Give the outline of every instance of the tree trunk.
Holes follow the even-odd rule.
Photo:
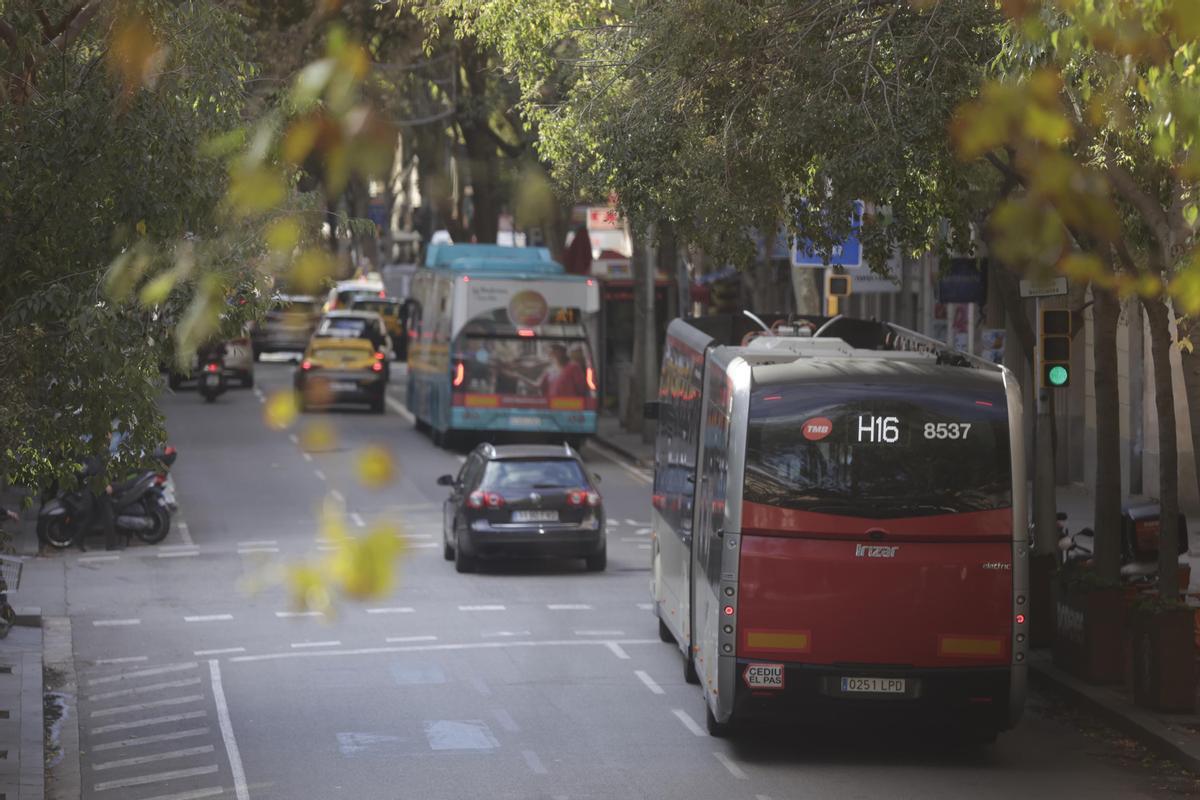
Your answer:
[[[1143,299],[1149,324],[1155,393],[1155,405],[1159,437],[1159,475],[1161,512],[1160,525],[1158,577],[1159,593],[1164,600],[1175,600],[1179,597],[1178,562],[1178,475],[1177,436],[1170,354],[1173,343],[1170,331],[1169,311],[1164,301],[1157,299]]]
[[[1194,340],[1193,335],[1200,335],[1200,326],[1192,317],[1184,317],[1176,320],[1179,341],[1186,339],[1192,342],[1193,349],[1189,351],[1186,347],[1180,350],[1183,378],[1188,406],[1192,451],[1197,481],[1200,482],[1200,353],[1195,350],[1200,345],[1200,341]]]
[[[1094,500],[1094,522],[1096,569],[1103,580],[1119,581],[1120,558],[1121,508],[1120,409],[1117,364],[1117,331],[1120,315],[1120,302],[1109,292],[1093,285],[1093,326],[1096,458],[1096,478]]]

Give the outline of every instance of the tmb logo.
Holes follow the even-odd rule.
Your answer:
[[[819,441],[827,437],[832,431],[832,423],[830,419],[823,417],[818,417],[807,420],[803,423],[802,430],[802,434],[808,441]]]

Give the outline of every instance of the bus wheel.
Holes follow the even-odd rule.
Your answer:
[[[698,673],[695,667],[691,652],[689,647],[689,651],[684,653],[684,668],[683,673],[686,682],[690,684],[700,684],[700,679]]]
[[[664,621],[660,617],[658,620],[658,634],[662,642],[667,643],[674,643],[674,637],[671,631]]]
[[[706,729],[710,736],[718,738],[725,738],[732,734],[734,727],[734,721],[732,716],[728,722],[722,723],[717,721],[711,709],[706,702]]]

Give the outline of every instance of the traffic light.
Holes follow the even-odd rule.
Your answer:
[[[1071,375],[1071,312],[1066,309],[1043,309],[1041,313],[1040,352],[1040,364],[1042,388],[1063,388],[1069,386]]]

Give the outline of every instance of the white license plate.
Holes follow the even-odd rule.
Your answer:
[[[747,665],[743,673],[743,680],[749,689],[767,689],[780,690],[784,688],[785,673],[783,664],[754,663]]]
[[[512,520],[515,522],[557,522],[559,518],[558,511],[528,511],[516,510],[512,512]]]
[[[906,690],[906,680],[894,678],[862,677],[841,677],[841,691],[849,693],[889,694],[904,694]]]
[[[207,374],[205,377],[205,385],[211,387],[215,387],[220,385],[221,378],[219,375],[211,374]]]
[[[536,427],[540,426],[540,418],[536,417],[518,416],[513,416],[509,418],[511,425],[527,427]]]
[[[331,390],[335,392],[352,392],[357,391],[358,386],[355,382],[349,381],[336,381],[331,383]]]

